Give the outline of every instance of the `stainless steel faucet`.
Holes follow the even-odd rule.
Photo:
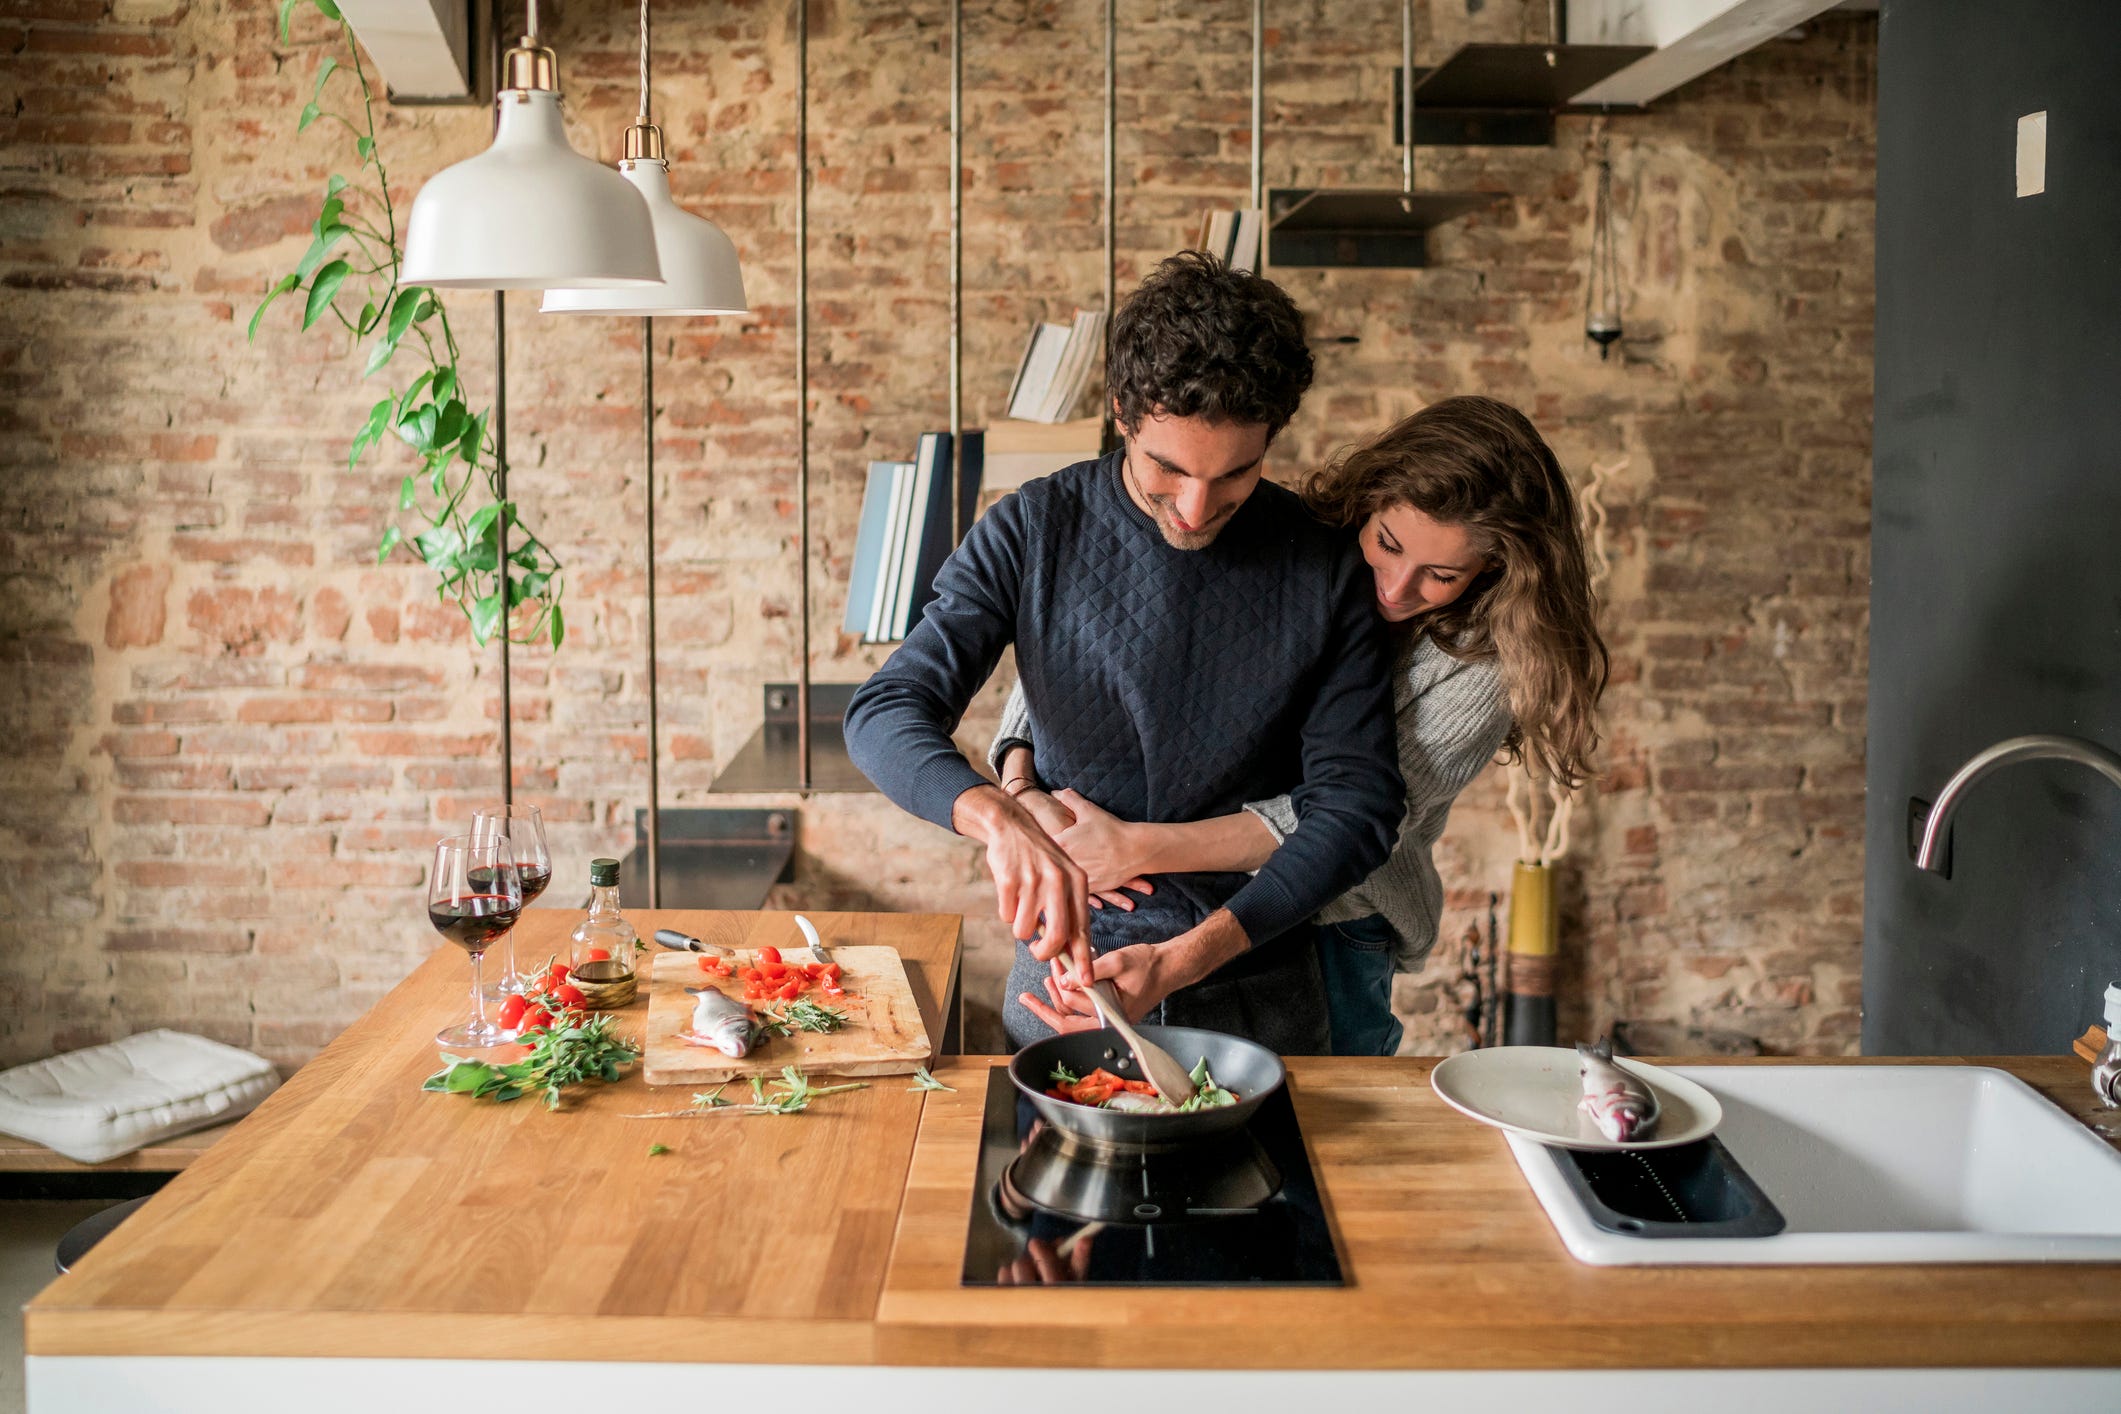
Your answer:
[[[1946,873],[1944,843],[1952,814],[1972,787],[1982,779],[2010,765],[2033,760],[2064,760],[2090,767],[2121,789],[2121,756],[2088,740],[2057,734],[2034,734],[2005,739],[1976,754],[1951,777],[1927,812],[1915,858],[1918,867],[1938,874]],[[2109,1107],[2121,1106],[2121,1036],[2110,1023],[2107,1043],[2094,1065],[2091,1084],[2103,1104]]]

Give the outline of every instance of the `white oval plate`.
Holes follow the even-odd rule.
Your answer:
[[[1709,1091],[1689,1080],[1629,1058],[1616,1058],[1616,1064],[1650,1085],[1660,1105],[1659,1124],[1654,1138],[1623,1143],[1605,1137],[1578,1105],[1583,1095],[1576,1051],[1559,1047],[1508,1046],[1467,1052],[1445,1059],[1432,1071],[1432,1087],[1447,1104],[1471,1118],[1543,1143],[1574,1149],[1611,1151],[1667,1148],[1694,1142],[1712,1133],[1722,1120],[1722,1106]]]

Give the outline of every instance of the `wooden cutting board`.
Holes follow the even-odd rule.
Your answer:
[[[697,953],[660,952],[653,959],[642,1074],[647,1085],[712,1085],[755,1075],[773,1077],[791,1063],[809,1075],[868,1076],[909,1074],[933,1060],[933,1049],[898,951],[888,946],[834,946],[827,942],[831,957],[842,968],[843,999],[811,998],[848,1013],[850,1022],[838,1032],[769,1037],[741,1060],[677,1039],[689,1026],[696,999],[685,988],[714,985],[741,1002],[742,984],[735,979],[713,979],[699,969]],[[807,948],[787,951],[790,959],[810,960]],[[752,961],[747,949],[740,960]]]

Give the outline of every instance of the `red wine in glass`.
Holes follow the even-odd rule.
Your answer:
[[[526,908],[540,896],[550,883],[552,872],[551,867],[525,865],[518,869],[522,894],[522,905]]]
[[[428,904],[429,921],[442,936],[469,952],[481,953],[514,926],[527,899],[514,899],[503,894],[483,893]]]
[[[532,903],[547,887],[552,876],[551,858],[544,834],[541,811],[528,803],[485,806],[474,811],[471,833],[477,839],[497,842],[496,863],[510,867],[518,879],[524,905]],[[512,930],[507,934],[499,976],[487,999],[501,1002],[507,995],[529,991],[529,979],[518,970]]]
[[[426,904],[430,924],[447,939],[470,954],[472,965],[472,1006],[470,1019],[437,1034],[437,1043],[453,1050],[501,1045],[510,1038],[486,1019],[481,973],[482,956],[495,941],[508,933],[519,917],[524,903],[519,868],[506,854],[507,840],[461,834],[438,842],[428,881]]]

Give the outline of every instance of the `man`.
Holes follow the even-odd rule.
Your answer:
[[[1284,1053],[1321,1053],[1327,1044],[1325,996],[1307,919],[1386,859],[1404,808],[1385,665],[1369,576],[1352,541],[1315,523],[1293,494],[1260,479],[1268,443],[1293,417],[1313,372],[1299,311],[1275,284],[1191,252],[1166,260],[1123,305],[1113,323],[1106,375],[1123,448],[1025,485],[980,519],[941,570],[922,623],[850,702],[845,731],[852,760],[903,809],[985,843],[1002,916],[1020,942],[1003,1011],[1010,1040],[1019,1046],[1079,1018],[1087,1001],[1070,988],[1083,969],[1113,981],[1130,1016],[1245,1035]],[[1038,774],[1128,819],[1182,822],[1227,814],[1249,801],[1291,792],[1301,823],[1257,874],[1162,875],[1132,910],[1089,911],[1085,877],[1025,806],[970,766],[949,736],[1012,640],[1037,742]]]

